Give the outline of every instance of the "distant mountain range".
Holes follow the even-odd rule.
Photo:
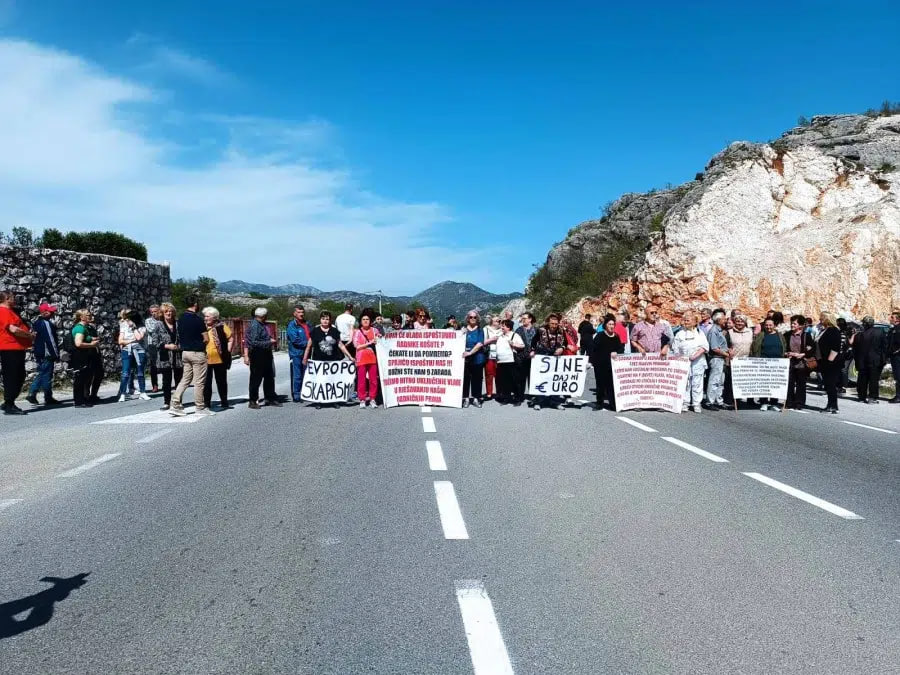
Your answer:
[[[393,303],[397,306],[404,309],[419,303],[427,308],[435,319],[435,323],[442,325],[445,317],[452,314],[460,318],[471,309],[476,309],[482,312],[502,308],[511,300],[522,297],[522,293],[498,294],[491,293],[473,284],[450,281],[443,281],[413,296],[385,296],[381,298],[383,303]],[[378,294],[364,293],[346,290],[326,292],[314,287],[300,284],[288,284],[280,286],[273,286],[236,280],[231,280],[218,283],[216,292],[228,295],[247,295],[254,292],[268,297],[279,296],[291,296],[342,302],[351,302],[359,307],[365,305],[377,307],[379,298]]]

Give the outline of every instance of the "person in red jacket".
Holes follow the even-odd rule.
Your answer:
[[[2,374],[4,397],[2,408],[5,415],[24,415],[24,411],[16,406],[15,402],[22,390],[25,379],[25,362],[26,350],[32,345],[34,336],[15,310],[15,297],[10,291],[0,291],[0,367]]]

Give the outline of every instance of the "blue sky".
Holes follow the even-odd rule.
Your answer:
[[[170,260],[175,277],[202,274],[223,278],[412,294],[447,278],[474,282],[496,292],[519,290],[552,244],[619,194],[690,180],[712,155],[733,140],[770,140],[795,124],[798,116],[859,111],[899,97],[900,2],[872,0],[857,12],[838,2],[645,2],[641,3],[433,2],[168,2],[140,3],[0,0],[0,100],[9,102],[0,118],[0,147],[12,148],[0,162],[0,230],[15,225],[116,229],[147,243],[153,260]]]

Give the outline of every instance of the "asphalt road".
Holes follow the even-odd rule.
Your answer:
[[[866,406],[843,400],[839,416],[749,411],[676,415],[654,412],[615,413],[584,407],[536,411],[487,403],[483,409],[317,409],[293,404],[253,411],[243,405],[208,418],[167,421],[156,399],[0,418],[0,673],[899,673],[900,657],[900,406]],[[246,370],[233,370],[232,397],[245,396]],[[278,389],[288,392],[282,361]]]

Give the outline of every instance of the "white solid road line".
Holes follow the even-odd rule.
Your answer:
[[[691,445],[676,438],[670,437],[662,437],[662,439],[666,441],[690,451],[714,462],[725,463],[730,462],[728,460]]]
[[[463,540],[469,538],[452,482],[448,481],[434,481],[434,489],[445,539]]]
[[[505,644],[497,622],[492,603],[482,583],[477,580],[462,580],[456,582],[456,594],[462,617],[475,675],[513,675],[513,670]]]
[[[849,421],[845,420],[841,420],[846,424],[868,429],[885,433],[889,434],[896,435],[898,432],[882,428],[871,426],[864,424]]]
[[[447,468],[440,441],[426,441],[426,447],[430,470],[435,471],[446,471]]]
[[[635,421],[623,416],[617,416],[616,418],[630,425],[646,432],[656,433],[656,430],[650,427]]]
[[[862,517],[850,511],[814,496],[785,484],[758,473],[744,472],[744,475],[756,480],[804,501],[845,519],[852,520],[862,520]]]
[[[75,476],[85,472],[101,464],[111,460],[121,455],[121,453],[109,453],[68,471],[62,473],[57,475],[57,478],[66,478]]]
[[[432,412],[432,408],[428,406],[422,406],[419,410],[423,413],[430,413]]]
[[[136,441],[139,444],[143,444],[150,443],[172,432],[174,429],[165,429],[149,435]]]
[[[435,433],[436,429],[434,419],[433,417],[422,417],[422,424],[424,432],[429,433]]]
[[[1,511],[23,501],[21,499],[0,499],[0,511]]]

